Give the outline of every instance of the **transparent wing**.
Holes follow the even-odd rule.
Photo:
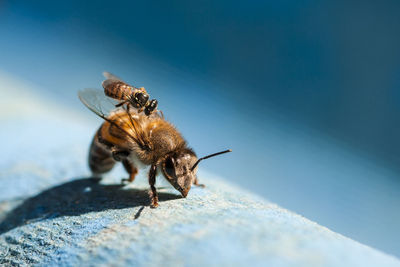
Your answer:
[[[109,72],[105,71],[104,70],[103,75],[106,79],[110,79],[114,80],[123,81],[122,79],[115,75]]]
[[[132,116],[137,115],[137,112],[134,110],[128,110],[123,107],[116,108],[115,105],[120,102],[106,96],[103,91],[99,89],[86,88],[79,91],[78,94],[79,98],[84,105],[89,109],[100,117],[114,126],[118,128],[128,136],[141,147],[147,150],[149,149],[149,145],[146,138],[142,136],[141,132],[138,129],[135,121]],[[124,115],[128,115],[129,120],[124,119]]]
[[[120,102],[106,96],[102,90],[98,89],[86,88],[79,91],[78,94],[79,98],[84,105],[93,112],[104,119],[109,116],[111,112],[117,110],[116,106]]]

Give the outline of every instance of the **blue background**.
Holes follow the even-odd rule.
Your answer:
[[[400,157],[400,89],[400,3],[396,1],[285,1],[111,1],[0,1],[0,71],[28,82],[38,88],[32,93],[45,96],[58,104],[74,108],[90,119],[96,120],[81,104],[76,96],[77,90],[87,87],[100,87],[104,69],[112,72],[134,85],[143,86],[158,100],[164,113],[181,131],[200,156],[231,147],[235,152],[203,163],[203,167],[302,215],[345,235],[400,257],[399,169]]]

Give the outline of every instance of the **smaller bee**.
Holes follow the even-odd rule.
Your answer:
[[[156,109],[158,105],[158,101],[155,99],[149,100],[149,96],[147,92],[144,87],[137,88],[126,83],[116,76],[108,72],[102,72],[106,79],[102,84],[106,96],[122,101],[115,106],[118,107],[126,104],[128,107],[131,106],[137,109],[138,113],[144,112],[147,116],[152,114]]]

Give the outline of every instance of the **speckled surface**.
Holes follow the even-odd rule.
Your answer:
[[[3,201],[2,206],[8,203],[7,214],[3,210],[0,228],[0,254],[1,263],[6,265],[73,266],[83,265],[146,266],[242,266],[246,265],[259,266],[400,266],[400,262],[396,259],[333,232],[302,217],[226,184],[218,178],[204,172],[202,182],[207,183],[207,189],[194,188],[187,199],[182,199],[173,189],[162,187],[160,191],[160,207],[156,209],[149,209],[148,204],[147,188],[143,180],[133,185],[123,186],[109,180],[99,181],[88,178],[78,178],[52,187],[28,198]]]
[[[204,189],[193,188],[186,199],[181,198],[178,193],[159,179],[160,207],[152,210],[148,206],[147,186],[145,176],[141,175],[134,184],[123,186],[118,182],[125,175],[119,167],[100,181],[88,178],[86,155],[88,145],[96,127],[73,114],[62,112],[46,105],[42,110],[35,108],[32,113],[13,114],[8,107],[6,119],[3,115],[0,137],[3,142],[3,156],[0,167],[0,265],[9,266],[27,265],[50,266],[355,266],[400,266],[400,260],[347,238],[263,199],[229,184],[229,176],[223,179],[201,170],[200,181],[208,186]],[[29,98],[32,107],[43,107],[42,103]],[[15,118],[21,123],[15,124]]]

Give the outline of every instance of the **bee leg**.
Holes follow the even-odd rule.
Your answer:
[[[118,150],[114,148],[111,148],[112,156],[113,157],[115,161],[122,161],[126,159],[129,155],[130,153],[128,151]]]
[[[198,182],[198,178],[196,177],[193,183],[195,185],[203,188],[206,186],[203,184],[199,184]]]
[[[126,159],[122,161],[122,163],[125,169],[129,174],[129,178],[127,180],[126,178],[122,179],[121,180],[122,184],[124,182],[133,182],[137,173],[138,173],[138,169],[134,166],[134,164],[130,162]]]
[[[120,102],[120,103],[115,105],[115,107],[119,107],[129,102],[127,101],[124,101]]]
[[[150,187],[151,189],[149,193],[150,197],[151,204],[150,205],[151,208],[154,208],[158,207],[158,197],[157,192],[155,187],[156,177],[156,172],[157,168],[156,165],[153,164],[150,169],[149,174],[149,181]]]

